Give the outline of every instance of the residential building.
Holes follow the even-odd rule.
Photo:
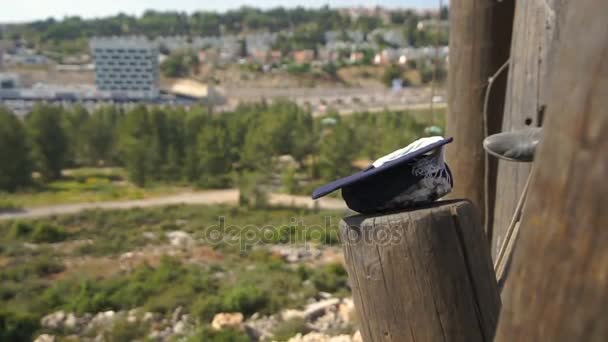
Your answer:
[[[90,45],[95,64],[96,84],[99,91],[106,91],[119,92],[128,97],[135,97],[153,98],[159,96],[159,76],[158,57],[159,53],[157,45],[141,37],[117,38],[95,38],[91,40]]]
[[[302,50],[294,51],[293,54],[294,61],[299,64],[309,63],[313,61],[315,56],[314,51],[310,49],[305,49],[307,50]]]
[[[351,52],[349,60],[350,63],[355,63],[363,61],[365,57],[364,53],[359,51],[354,51],[352,52]]]

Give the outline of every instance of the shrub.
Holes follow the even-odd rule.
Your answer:
[[[190,311],[192,315],[196,317],[203,322],[210,322],[214,315],[222,311],[222,305],[220,297],[205,294],[205,295],[198,297],[194,302]]]
[[[222,310],[230,312],[241,312],[246,315],[250,315],[263,309],[269,300],[268,296],[256,287],[249,285],[245,285],[243,286],[236,286],[232,288],[225,293],[222,300]]]
[[[199,329],[196,333],[190,336],[186,341],[189,342],[198,342],[202,341],[209,342],[249,342],[251,341],[249,337],[246,333],[239,331],[231,329],[224,329],[219,331],[215,331],[207,327],[204,327]]]
[[[38,329],[38,320],[32,315],[7,311],[0,311],[0,341],[12,341],[16,342],[23,341],[31,341],[33,333]]]
[[[343,289],[347,286],[347,273],[341,264],[329,264],[317,269],[313,270],[311,277],[310,277],[313,283],[318,290],[328,292],[336,292]]]
[[[15,222],[14,222],[11,228],[10,234],[9,234],[11,238],[18,239],[25,238],[29,236],[33,230],[33,228],[31,224],[25,222],[17,221]]]
[[[140,322],[135,323],[131,323],[125,320],[118,320],[112,325],[110,329],[103,334],[106,341],[134,341],[146,336],[148,332],[148,327]]]
[[[38,243],[54,243],[64,241],[69,235],[63,228],[55,226],[51,224],[45,223],[40,223],[36,225],[36,226],[31,236],[33,242]]]
[[[401,75],[402,71],[398,66],[394,65],[390,65],[385,69],[383,74],[382,77],[382,81],[387,87],[391,87],[392,85],[393,80],[398,79],[402,79]]]
[[[305,319],[301,318],[295,318],[282,322],[273,330],[273,340],[280,341],[287,341],[292,337],[299,333],[304,334],[310,332],[310,328],[308,327]]]

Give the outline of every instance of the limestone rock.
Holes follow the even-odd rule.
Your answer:
[[[193,245],[194,245],[194,240],[191,235],[186,232],[182,231],[173,231],[166,234],[166,235],[170,242],[170,244],[176,247],[189,247]]]
[[[39,335],[34,341],[35,342],[55,342],[55,336],[47,334],[41,334],[43,335]]]
[[[349,323],[353,321],[356,315],[356,313],[353,299],[351,298],[344,298],[340,304],[338,308],[339,314],[341,319],[345,322]]]
[[[63,324],[65,325],[63,326],[69,329],[73,329],[77,327],[78,321],[77,317],[72,313],[69,313],[66,318]]]
[[[287,309],[282,311],[280,315],[281,315],[282,320],[286,321],[299,318],[305,319],[305,312],[300,310],[291,309]]]
[[[66,315],[64,311],[58,311],[45,316],[41,319],[41,325],[44,327],[55,329],[61,327],[66,317]]]
[[[213,319],[211,324],[212,328],[216,330],[220,330],[226,328],[230,328],[239,330],[243,330],[243,323],[244,317],[242,313],[220,313],[215,315]]]
[[[318,317],[322,316],[329,308],[336,307],[340,302],[340,300],[336,298],[332,298],[320,301],[307,305],[304,311],[305,318],[308,320],[313,320]]]

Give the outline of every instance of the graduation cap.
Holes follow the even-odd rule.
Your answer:
[[[443,157],[443,146],[451,142],[454,138],[444,138],[440,136],[422,138],[399,150],[393,152],[377,160],[365,170],[327,184],[315,189],[312,195],[312,199],[318,199],[339,189],[342,189],[342,196],[349,208],[360,213],[370,213],[387,211],[427,204],[441,198],[451,191],[453,184],[451,172]]]

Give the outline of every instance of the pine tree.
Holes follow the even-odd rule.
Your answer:
[[[68,139],[64,128],[62,124],[62,111],[60,107],[44,105],[36,105],[33,110],[26,118],[26,124],[28,135],[31,141],[34,161],[37,169],[44,180],[54,180],[60,178],[62,169],[65,165],[68,158]]]
[[[30,151],[25,130],[21,121],[6,109],[0,107],[0,190],[5,191],[14,191],[18,188],[29,184],[31,180],[32,167],[32,163],[30,159]]]

